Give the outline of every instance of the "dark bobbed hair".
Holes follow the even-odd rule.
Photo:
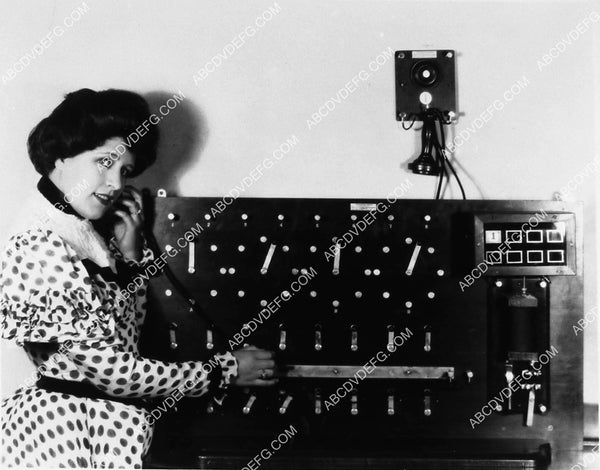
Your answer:
[[[156,152],[159,135],[157,126],[150,124],[146,133],[142,136],[144,129],[138,133],[139,139],[135,143],[136,138],[126,139],[132,132],[151,116],[148,105],[144,98],[136,93],[124,90],[112,89],[97,92],[90,89],[84,88],[66,95],[64,101],[59,105],[31,131],[28,140],[28,153],[38,174],[47,175],[54,167],[57,159],[70,158],[103,145],[107,139],[115,137],[123,138],[128,145],[128,150],[135,156],[135,168],[130,176],[136,176],[140,174],[156,160]]]

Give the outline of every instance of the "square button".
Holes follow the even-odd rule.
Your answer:
[[[564,263],[564,251],[562,250],[548,250],[547,253],[547,258],[549,263]]]
[[[522,231],[518,230],[506,230],[506,242],[509,244],[517,243],[516,244],[522,243]]]
[[[561,243],[565,240],[564,239],[562,231],[553,229],[549,230],[547,230],[546,233],[548,243]]]
[[[542,263],[543,261],[543,251],[539,250],[529,250],[531,251],[527,251],[527,262],[530,263]]]
[[[500,264],[502,261],[502,253],[499,251],[486,251],[485,260],[490,264]]]
[[[543,241],[543,231],[541,230],[531,230],[527,232],[526,237],[528,243],[542,243]]]
[[[502,242],[502,235],[501,237],[502,231],[500,230],[486,230],[485,233],[485,243],[498,243],[498,244]]]
[[[506,253],[507,257],[507,263],[512,264],[522,263],[523,261],[523,252],[521,251],[509,251]]]

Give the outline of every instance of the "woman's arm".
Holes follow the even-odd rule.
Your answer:
[[[167,396],[179,389],[183,395],[198,397],[213,389],[226,387],[238,373],[238,362],[231,353],[218,354],[205,363],[193,361],[173,363],[144,358],[132,353],[122,351],[119,346],[103,347],[93,347],[83,342],[75,343],[65,351],[65,355],[72,361],[89,382],[109,395],[121,397],[154,397]]]

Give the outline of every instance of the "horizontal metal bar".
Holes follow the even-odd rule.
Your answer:
[[[454,367],[402,366],[377,366],[369,374],[360,366],[334,365],[287,365],[287,370],[282,372],[282,376],[296,378],[347,378],[354,377],[359,370],[363,370],[367,374],[366,378],[373,379],[423,379],[452,380],[454,377]]]

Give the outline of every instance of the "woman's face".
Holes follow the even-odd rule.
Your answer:
[[[134,169],[134,156],[127,150],[119,156],[115,149],[119,144],[123,144],[123,140],[118,137],[107,139],[103,145],[70,158],[60,159],[55,162],[55,167],[49,174],[49,178],[65,195],[65,200],[83,217],[90,220],[95,220],[101,218],[119,197],[123,190],[126,178]]]

